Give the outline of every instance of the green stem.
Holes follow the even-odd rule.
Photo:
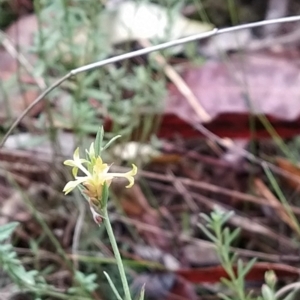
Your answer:
[[[103,210],[104,224],[106,228],[111,245],[113,249],[114,255],[116,260],[120,275],[124,291],[125,297],[126,300],[132,300],[129,287],[126,276],[123,264],[119,250],[116,241],[111,224],[109,218],[106,206]]]

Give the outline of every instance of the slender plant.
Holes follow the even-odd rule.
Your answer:
[[[219,209],[215,209],[210,215],[202,214],[200,215],[205,221],[205,225],[199,223],[199,226],[207,237],[215,244],[216,252],[220,262],[227,274],[229,278],[222,278],[221,281],[227,287],[229,292],[226,295],[222,293],[219,294],[220,299],[227,300],[280,300],[278,299],[287,300],[296,300],[296,291],[292,291],[284,298],[279,298],[275,291],[277,279],[275,274],[272,270],[265,272],[265,282],[262,286],[261,291],[261,295],[254,295],[253,291],[247,292],[246,285],[246,276],[255,264],[256,258],[253,259],[246,263],[237,257],[237,253],[233,253],[231,247],[234,240],[238,237],[241,228],[237,228],[232,231],[227,227],[224,228],[225,223],[233,216],[234,212],[225,212]]]
[[[134,182],[134,177],[137,172],[137,168],[133,163],[132,170],[126,173],[108,173],[110,166],[109,166],[103,162],[101,157],[102,151],[106,150],[119,136],[116,136],[104,145],[103,146],[104,129],[100,128],[97,133],[95,141],[90,146],[89,150],[86,150],[86,158],[80,158],[79,152],[79,148],[76,149],[73,156],[73,160],[66,160],[64,164],[72,167],[72,173],[75,179],[67,183],[63,191],[67,194],[77,187],[88,202],[95,222],[100,226],[104,223],[113,251],[117,264],[124,292],[124,298],[122,298],[113,282],[108,274],[105,271],[104,273],[115,295],[118,300],[130,300],[132,299],[128,283],[123,264],[116,240],[109,218],[107,204],[109,193],[109,187],[113,179],[119,177],[126,178],[129,183],[126,187],[129,188],[133,186]],[[142,300],[144,297],[144,292],[142,289],[139,299]],[[83,174],[83,176],[78,176],[79,169]]]

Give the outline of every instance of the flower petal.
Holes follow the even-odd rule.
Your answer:
[[[72,181],[69,181],[65,186],[63,190],[63,191],[65,194],[65,195],[69,193],[74,189],[80,184],[84,182],[89,178],[87,177],[77,177],[76,180]]]
[[[107,164],[103,163],[102,159],[100,158],[102,157],[97,157],[96,162],[95,160],[95,164],[93,168],[93,174],[98,175],[100,178],[102,174],[106,174],[108,172],[109,168]]]
[[[133,176],[137,174],[137,168],[133,163],[132,165],[132,170],[124,174],[124,178],[125,177],[128,179],[129,183],[126,187],[127,188],[131,188],[134,184],[134,178]]]
[[[134,176],[137,174],[137,169],[136,165],[132,164],[132,168],[131,175]]]
[[[132,166],[132,170],[128,172],[121,174],[123,173],[111,173],[103,174],[104,181],[111,180],[115,177],[121,177],[126,178],[129,182],[129,184],[125,187],[128,188],[129,188],[133,186],[134,182],[134,177],[137,173],[137,168],[133,163]]]
[[[71,192],[74,188],[76,188],[79,183],[75,180],[76,181],[69,181],[65,186],[63,190],[63,191],[65,194],[66,195]]]
[[[72,167],[76,166],[76,164],[74,160],[65,160],[64,163],[64,165],[72,166]]]
[[[75,162],[79,160],[80,159],[79,154],[79,147],[77,147],[74,152],[73,157],[73,158]]]
[[[78,173],[78,167],[74,167],[73,166],[72,171],[73,176],[75,179]]]
[[[91,175],[90,172],[85,168],[87,167],[84,167],[81,163],[80,161],[79,164],[76,165],[76,167],[82,171],[85,175],[90,176]]]

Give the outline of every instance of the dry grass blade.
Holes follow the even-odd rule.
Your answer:
[[[168,171],[169,175],[172,178],[173,184],[178,193],[181,194],[190,209],[194,212],[198,212],[199,211],[198,207],[190,193],[184,186],[182,182],[179,179],[178,181],[176,177],[170,170],[169,172]]]
[[[298,233],[298,228],[294,223],[287,213],[284,207],[273,194],[269,189],[262,181],[261,179],[257,178],[256,178],[254,182],[256,188],[259,194],[260,194],[273,206],[275,211],[282,220],[284,222],[293,230]]]
[[[192,91],[180,75],[176,72],[172,66],[168,64],[164,57],[158,53],[156,53],[155,58],[159,65],[163,67],[165,73],[168,77],[176,86],[180,92],[187,100],[198,116],[200,121],[205,122],[203,123],[210,122],[212,119],[202,106],[200,104],[198,100]],[[143,47],[147,48],[152,46],[150,42],[147,40],[139,40],[139,42]]]

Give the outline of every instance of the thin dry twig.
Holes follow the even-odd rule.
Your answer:
[[[27,72],[27,73],[31,75],[36,82],[40,90],[46,89],[47,87],[46,83],[42,77],[38,77],[34,75],[34,68],[22,53],[19,52],[15,47],[13,43],[1,29],[0,32],[0,37],[2,37],[1,41],[3,46],[6,50],[13,58],[17,59]]]
[[[170,169],[168,172],[168,174],[172,180],[174,186],[180,195],[181,194],[188,206],[193,212],[197,212],[199,211],[198,207],[193,198],[190,194],[188,190],[184,187],[183,183],[180,180],[179,181]]]
[[[167,76],[174,84],[178,89],[181,94],[185,97],[190,105],[194,110],[198,117],[200,122],[209,122],[213,119],[211,117],[201,105],[193,92],[183,79],[175,70],[172,66],[168,64],[166,60],[161,54],[157,53],[156,53],[154,57],[158,64],[162,66],[164,71]],[[139,42],[143,47],[147,48],[152,46],[150,42],[147,40],[139,40]]]

